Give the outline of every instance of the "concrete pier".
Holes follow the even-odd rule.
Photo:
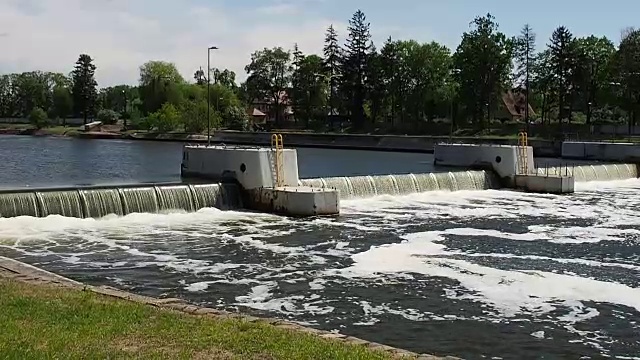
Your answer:
[[[531,175],[515,175],[514,180],[515,188],[528,192],[539,193],[566,194],[575,192],[575,178],[572,176],[548,175]]]
[[[575,179],[571,176],[543,175],[538,175],[536,171],[532,148],[528,146],[469,144],[439,144],[435,146],[434,162],[435,166],[478,167],[495,171],[501,179],[503,186],[530,192],[564,194],[574,192]]]
[[[262,188],[258,189],[248,190],[245,205],[254,210],[299,217],[330,215],[339,214],[340,202],[338,190],[330,189],[315,188],[303,186],[290,187]]]
[[[281,147],[269,148],[233,146],[184,146],[181,172],[184,177],[193,177],[237,182],[242,188],[244,205],[249,209],[299,217],[304,216],[332,215],[339,214],[340,210],[339,194],[335,189],[314,188],[299,186],[299,179],[297,159],[297,153],[295,149],[285,149]],[[280,145],[283,137],[279,137]]]

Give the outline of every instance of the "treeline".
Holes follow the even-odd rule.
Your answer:
[[[535,33],[529,25],[524,25],[521,34],[511,37],[501,32],[495,18],[489,14],[475,18],[454,52],[438,42],[422,43],[412,40],[387,39],[379,50],[371,40],[370,27],[363,12],[357,11],[349,23],[347,38],[342,46],[333,27],[327,29],[323,55],[303,55],[296,47],[290,53],[281,48],[266,49],[253,53],[251,63],[246,69],[249,75],[246,85],[247,92],[254,97],[270,96],[278,107],[278,94],[284,90],[290,93],[293,107],[302,120],[325,122],[329,113],[335,117],[348,119],[354,128],[372,130],[377,128],[398,129],[408,132],[426,133],[435,120],[451,119],[454,126],[470,127],[480,130],[488,128],[493,120],[535,122],[542,124],[561,123],[625,122],[636,125],[640,106],[640,30],[626,29],[617,48],[609,38],[593,36],[577,38],[564,26],[558,27],[551,36],[546,47],[537,52]]]
[[[108,119],[120,116],[135,126],[163,131],[180,130],[199,133],[206,125],[208,112],[215,127],[246,128],[249,120],[248,114],[254,107],[262,109],[277,127],[291,126],[324,129],[336,121],[356,131],[399,131],[407,133],[428,133],[435,122],[451,122],[451,127],[486,129],[496,120],[546,124],[606,122],[636,124],[640,107],[640,31],[631,28],[624,31],[618,47],[607,37],[590,36],[577,39],[564,25],[556,29],[543,49],[536,49],[536,34],[529,25],[524,25],[521,33],[515,36],[504,34],[491,14],[476,17],[454,51],[436,42],[425,43],[388,38],[378,49],[371,39],[370,26],[363,11],[357,11],[350,20],[346,39],[341,40],[332,25],[327,29],[323,54],[303,54],[296,44],[291,51],[278,47],[254,52],[246,68],[247,80],[238,86],[233,71],[213,69],[210,100],[211,108],[207,108],[206,73],[202,70],[195,71],[194,82],[186,82],[171,63],[152,61],[141,66],[139,85],[134,87],[124,85],[98,90],[93,77],[95,70],[90,57],[82,55],[70,76],[38,72],[6,75],[0,78],[0,117],[26,116],[37,108],[49,113],[49,117],[91,116]]]
[[[79,58],[73,71],[68,75],[38,71],[4,75],[0,76],[0,118],[28,117],[37,127],[46,127],[51,118],[61,125],[70,117],[83,118],[85,122],[95,119],[111,125],[122,119],[127,128],[154,130],[162,132],[177,131],[200,133],[206,128],[208,115],[213,128],[224,127],[232,129],[246,129],[248,122],[245,106],[238,98],[239,89],[235,81],[235,75],[232,71],[212,69],[212,76],[215,80],[207,92],[205,71],[199,70],[194,74],[195,83],[187,82],[172,63],[160,61],[150,61],[140,66],[139,86],[121,85],[99,89],[95,78],[96,67],[90,55],[82,54]],[[211,98],[207,102],[207,93]]]

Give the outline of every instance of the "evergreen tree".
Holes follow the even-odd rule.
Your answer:
[[[325,44],[323,49],[324,57],[324,63],[325,71],[329,79],[329,98],[328,102],[329,110],[329,114],[333,115],[335,112],[335,101],[337,89],[337,84],[340,78],[340,73],[341,69],[340,66],[342,62],[342,56],[340,47],[338,41],[338,36],[332,24],[330,26],[327,30],[325,37]]]
[[[89,116],[94,116],[96,111],[98,94],[97,89],[97,83],[95,79],[95,73],[96,67],[93,63],[93,59],[88,54],[81,54],[72,73],[72,80],[73,84],[72,89],[73,100],[77,113],[82,113],[84,124],[86,124]]]
[[[535,51],[535,46],[536,36],[529,24],[525,24],[520,35],[516,40],[515,47],[515,57],[517,68],[515,76],[516,78],[516,85],[525,89],[525,120],[528,128],[529,120],[530,116],[529,111],[531,84],[532,70],[535,69],[535,62],[536,58]]]
[[[351,121],[356,129],[362,129],[365,119],[364,104],[366,96],[366,74],[369,55],[371,48],[370,24],[366,20],[365,14],[359,9],[349,22],[348,30],[349,34],[345,46],[344,57],[342,65],[342,86],[350,100],[350,109]]]
[[[551,44],[549,45],[551,66],[553,70],[554,80],[554,89],[558,98],[558,118],[561,123],[565,118],[571,120],[571,108],[572,88],[576,67],[576,59],[574,38],[570,31],[564,26],[559,26],[553,33],[551,39]]]

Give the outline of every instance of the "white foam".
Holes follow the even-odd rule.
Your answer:
[[[373,247],[369,250],[352,256],[354,265],[342,271],[342,275],[354,277],[374,277],[381,273],[391,274],[416,273],[432,277],[442,277],[456,280],[469,291],[458,298],[482,302],[490,305],[504,316],[511,317],[524,313],[537,315],[548,313],[557,309],[559,305],[572,309],[583,308],[582,301],[589,301],[625,305],[640,311],[640,289],[630,287],[622,284],[606,282],[575,276],[534,270],[528,271],[507,271],[479,265],[464,260],[445,258],[449,254],[444,246],[435,242],[443,240],[442,234],[437,232],[427,232],[407,235],[402,243]]]

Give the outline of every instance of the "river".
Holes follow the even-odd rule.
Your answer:
[[[205,209],[196,213],[134,214],[93,220],[58,217],[0,219],[0,253],[81,281],[115,286],[145,295],[176,297],[218,308],[279,317],[415,351],[472,358],[599,358],[605,356],[638,360],[640,344],[640,180],[578,184],[578,192],[572,196],[539,195],[497,190],[422,193],[409,196],[389,196],[343,201],[340,217],[297,220],[266,214]],[[180,144],[17,137],[0,137],[2,169],[0,181],[5,187],[116,182],[179,180]],[[430,155],[301,149],[299,155],[302,177],[431,171]]]

